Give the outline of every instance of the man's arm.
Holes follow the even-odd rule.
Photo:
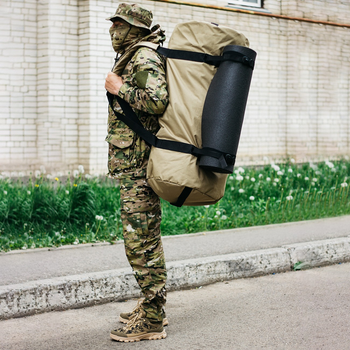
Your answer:
[[[131,61],[133,67],[132,70],[131,75],[126,77],[119,89],[118,95],[130,104],[133,108],[152,114],[163,114],[168,103],[168,95],[165,70],[164,64],[162,60],[154,50],[143,47],[137,51]]]

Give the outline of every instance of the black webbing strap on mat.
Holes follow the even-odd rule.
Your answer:
[[[157,52],[168,58],[200,62],[206,63],[218,67],[222,61],[232,61],[244,64],[254,69],[254,60],[239,52],[231,52],[233,51],[226,52],[221,56],[214,56],[204,53],[170,49],[159,46],[157,49]]]

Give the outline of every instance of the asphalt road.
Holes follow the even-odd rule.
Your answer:
[[[135,300],[105,304],[89,308],[47,313],[23,318],[0,321],[0,349],[5,350],[30,350],[127,349],[170,349],[192,350],[217,349],[225,350],[240,349],[317,350],[321,349],[338,350],[350,350],[350,263],[313,269],[219,283],[191,290],[172,292],[168,294],[167,314],[170,325],[166,328],[168,336],[165,340],[120,343],[109,340],[109,331],[119,326],[118,314],[134,307]]]

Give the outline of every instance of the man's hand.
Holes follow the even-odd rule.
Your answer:
[[[117,95],[119,91],[120,88],[123,84],[122,78],[116,74],[111,72],[109,72],[106,78],[105,83],[105,89],[112,94]]]

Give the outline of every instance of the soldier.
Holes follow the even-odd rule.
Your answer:
[[[126,125],[116,117],[109,106],[108,127],[108,133],[106,140],[109,145],[108,168],[110,177],[119,180],[121,199],[121,214],[126,255],[144,296],[138,303],[134,310],[120,315],[120,320],[127,325],[111,332],[111,339],[127,342],[145,339],[157,339],[166,338],[166,333],[162,326],[167,324],[163,307],[166,301],[166,271],[164,255],[160,233],[161,211],[159,198],[149,186],[146,181],[146,171],[150,150],[149,146]],[[156,134],[159,128],[158,117],[163,114],[168,102],[168,95],[165,71],[165,60],[155,51],[146,47],[140,47],[126,65],[121,75],[115,74],[115,67],[107,76],[105,86],[106,90],[128,102],[146,129]],[[144,41],[155,43],[163,43],[165,35],[158,25],[151,28],[152,16],[151,12],[135,4],[120,3],[115,14],[107,19],[113,22],[110,31],[113,49],[117,52],[117,59],[135,44]],[[112,105],[115,112],[123,113],[115,97]]]

